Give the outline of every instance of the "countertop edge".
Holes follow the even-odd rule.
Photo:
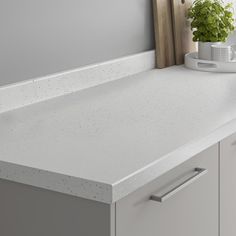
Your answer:
[[[113,203],[112,202],[112,185],[76,177],[66,175],[62,174],[34,168],[30,167],[2,161],[0,161],[0,179],[11,181],[22,184],[30,185],[31,186],[53,191],[73,196],[101,202],[109,204]]]
[[[179,165],[188,160],[202,151],[213,145],[236,132],[236,119],[234,119],[220,127],[204,137],[194,140],[163,156],[157,160],[119,181],[111,185],[106,183],[97,182],[90,180],[75,177],[33,168],[31,167],[22,166],[12,163],[0,161],[0,178],[6,180],[13,181],[19,183],[33,186],[48,190],[59,192],[61,193],[109,204],[116,202],[144,185],[149,183],[160,176]]]
[[[227,137],[228,137],[236,132],[236,119],[234,119],[205,136],[192,141],[165,155],[160,158],[147,166],[146,166],[116,183],[112,185],[113,192],[112,196],[113,196],[112,202],[116,202],[129,194],[135,191],[139,188],[147,184],[179,165],[190,159],[196,155],[222,140]]]

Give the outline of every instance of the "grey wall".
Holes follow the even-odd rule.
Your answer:
[[[0,0],[0,7],[0,85],[6,84],[44,75],[74,68],[89,64],[103,61],[152,49],[154,48],[152,16],[151,0],[19,0]]]

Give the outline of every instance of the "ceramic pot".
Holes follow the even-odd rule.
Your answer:
[[[223,43],[221,42],[198,42],[198,58],[204,60],[212,60],[211,55],[212,54],[211,51],[211,46],[214,45],[218,45]]]

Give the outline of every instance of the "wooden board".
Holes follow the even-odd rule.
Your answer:
[[[174,45],[173,30],[171,14],[171,4],[170,0],[153,0],[154,18],[155,37],[156,47],[156,64],[157,68],[164,68],[175,64]]]
[[[175,60],[177,65],[185,63],[184,62],[184,56],[186,53],[196,51],[196,45],[197,44],[192,41],[192,33],[190,27],[190,21],[188,21],[186,17],[187,13],[187,10],[191,5],[193,1],[191,0],[171,0],[172,15],[173,25],[174,42],[175,54]]]

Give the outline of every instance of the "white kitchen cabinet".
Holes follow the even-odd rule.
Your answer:
[[[111,205],[95,201],[93,201],[60,193],[13,182],[0,179],[0,236],[115,236],[114,225],[113,225],[115,213],[113,204]]]
[[[236,165],[236,134],[235,134],[223,140],[220,144],[220,223],[221,221],[220,228],[221,236],[232,236],[236,235],[236,173],[235,169]]]
[[[219,160],[218,155],[218,146],[217,144],[199,154],[183,164],[170,171],[154,181],[126,197],[116,203],[116,236],[170,236],[176,235],[181,236],[218,236],[218,164]],[[151,196],[155,196],[154,200],[150,200]],[[163,200],[162,203],[157,201]],[[195,168],[201,168],[200,170]]]
[[[89,236],[97,235],[102,236],[191,236],[231,236],[236,235],[236,185],[235,181],[236,177],[235,167],[236,163],[236,133],[202,152],[132,193],[112,204],[108,204],[96,201],[85,199],[4,180],[0,180],[0,224],[1,232],[4,236],[47,235],[53,236],[66,235],[70,236],[74,235]]]

